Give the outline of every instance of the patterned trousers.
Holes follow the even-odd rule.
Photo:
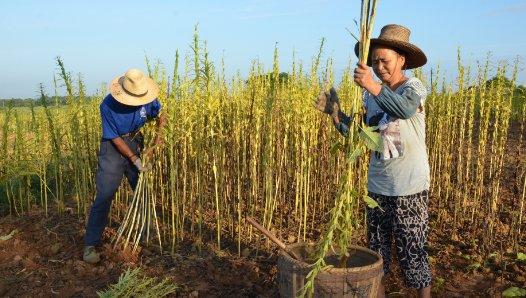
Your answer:
[[[428,191],[424,190],[423,192],[406,196],[385,196],[369,192],[369,196],[379,203],[380,208],[367,208],[368,240],[370,249],[377,252],[382,255],[384,267],[384,273],[386,274],[390,271],[392,238],[394,238],[398,260],[401,268],[406,285],[411,288],[423,288],[429,286],[431,282],[431,274],[428,259],[428,255],[425,249],[425,245],[427,241],[428,227]]]

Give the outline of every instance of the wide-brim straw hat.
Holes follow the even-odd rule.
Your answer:
[[[426,64],[427,58],[423,51],[415,45],[409,42],[410,30],[400,25],[392,24],[383,27],[378,38],[374,38],[370,39],[370,51],[368,57],[367,65],[372,67],[371,52],[374,46],[380,45],[395,49],[405,56],[405,62],[404,69],[411,69],[420,67]],[[359,43],[357,42],[354,49],[357,56],[359,56]]]
[[[127,71],[124,75],[115,77],[109,84],[109,89],[112,96],[120,103],[131,106],[140,106],[151,102],[156,99],[159,93],[159,88],[155,81],[148,77],[140,70],[132,68]]]

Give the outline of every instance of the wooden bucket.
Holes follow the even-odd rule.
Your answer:
[[[315,281],[314,288],[314,297],[377,297],[378,290],[383,274],[383,262],[381,256],[377,253],[369,249],[357,246],[352,246],[349,250],[349,256],[347,264],[347,268],[334,268],[328,269],[318,274]],[[308,263],[296,260],[281,251],[278,258],[278,265],[279,291],[281,297],[296,297],[303,286],[307,275],[311,269]],[[295,244],[287,247],[304,257],[307,255],[305,244]],[[337,255],[330,255],[326,257],[326,264],[338,264],[339,260]]]

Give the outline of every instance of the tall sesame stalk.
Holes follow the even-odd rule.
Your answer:
[[[377,150],[379,146],[379,137],[368,127],[358,126],[360,130],[358,134],[353,133],[357,127],[355,120],[350,127],[345,149],[347,170],[340,179],[341,183],[338,191],[336,195],[336,200],[334,205],[330,212],[330,220],[326,229],[320,240],[317,244],[315,256],[316,261],[312,264],[312,268],[306,278],[306,283],[298,295],[312,297],[314,294],[314,287],[316,276],[325,269],[333,266],[326,263],[325,258],[333,246],[337,248],[336,252],[340,254],[340,266],[344,267],[347,265],[348,249],[351,243],[351,237],[356,224],[353,211],[356,207],[360,193],[356,191],[355,178],[355,163],[362,154],[365,153],[365,148],[368,147],[373,150]],[[368,56],[371,36],[376,14],[377,0],[362,0],[361,5],[359,51],[359,62],[366,63]],[[362,92],[362,88],[355,88],[354,96],[353,111],[358,103],[359,104]],[[370,201],[364,194],[363,198]]]

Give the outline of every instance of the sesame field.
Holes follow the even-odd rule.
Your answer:
[[[143,69],[160,85],[160,101],[168,122],[160,133],[164,142],[145,161],[153,167],[143,176],[144,189],[152,203],[149,240],[140,242],[135,249],[114,242],[135,196],[124,178],[113,202],[110,223],[103,235],[102,261],[95,266],[82,262],[83,235],[87,216],[95,195],[95,178],[101,130],[99,106],[107,91],[87,95],[82,76],[72,75],[83,69],[68,70],[67,62],[57,58],[55,90],[40,89],[40,99],[28,107],[3,106],[0,112],[0,296],[13,297],[57,296],[74,297],[95,296],[119,281],[119,277],[129,268],[139,268],[144,276],[166,281],[175,287],[168,295],[179,297],[278,297],[277,247],[244,220],[251,216],[286,243],[316,242],[325,231],[342,181],[346,179],[353,189],[349,193],[349,242],[366,247],[365,213],[369,151],[361,142],[364,133],[359,116],[353,120],[349,138],[342,137],[334,128],[330,119],[313,107],[313,101],[327,84],[335,86],[346,113],[360,115],[362,99],[351,75],[356,62],[335,61],[324,52],[323,41],[310,62],[295,61],[280,69],[280,48],[275,48],[272,65],[265,65],[255,60],[246,76],[227,77],[221,61],[211,61],[206,47],[196,31],[188,51],[177,52],[173,69],[147,59]],[[456,80],[448,80],[438,67],[407,71],[406,75],[421,78],[429,92],[425,101],[426,137],[431,174],[428,249],[433,276],[432,293],[438,297],[500,296],[509,288],[526,289],[526,87],[516,83],[519,63],[488,60],[477,65],[464,64],[459,51]],[[416,295],[404,287],[396,266],[387,288],[390,298]],[[152,122],[142,129],[148,148],[157,134]],[[358,148],[364,152],[353,164],[347,162],[349,148]],[[334,65],[348,64],[342,75],[333,74]]]

